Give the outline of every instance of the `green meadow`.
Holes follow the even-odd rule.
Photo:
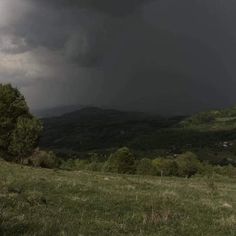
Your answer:
[[[51,170],[47,169],[35,168],[0,161],[0,235],[100,235],[154,235],[169,236],[176,235],[187,236],[202,235],[206,236],[219,235],[236,236],[236,179],[220,176],[183,178],[109,174],[100,172]]]

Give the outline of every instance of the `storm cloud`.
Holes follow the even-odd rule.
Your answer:
[[[148,111],[166,114],[185,114],[207,109],[224,107],[236,104],[236,96],[234,92],[236,70],[234,64],[236,52],[236,33],[234,29],[236,18],[235,14],[236,6],[233,0],[225,1],[182,0],[178,1],[170,0],[122,0],[118,1],[112,0],[39,0],[0,0],[0,82],[9,82],[20,88],[25,95],[32,109],[45,108],[56,106],[77,104],[101,106],[132,110]]]

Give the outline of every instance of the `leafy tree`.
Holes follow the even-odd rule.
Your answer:
[[[120,173],[125,174],[134,174],[135,172],[135,159],[132,153],[127,147],[125,147],[118,149],[115,153],[111,154],[111,155],[107,161],[104,166],[104,170],[110,172]]]
[[[197,157],[194,153],[190,152],[187,152],[182,154],[177,158],[177,162],[179,169],[179,175],[183,177],[190,177],[201,171],[203,167],[201,163],[197,158]]]
[[[10,160],[21,160],[31,154],[38,143],[39,137],[42,130],[42,126],[40,121],[33,117],[30,113],[24,97],[19,91],[18,89],[14,88],[9,84],[0,84],[0,155],[5,158],[10,158]]]

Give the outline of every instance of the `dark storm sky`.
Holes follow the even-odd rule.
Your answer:
[[[61,105],[82,104],[89,104],[124,109],[147,111],[172,114],[184,114],[212,108],[226,107],[236,103],[236,93],[234,92],[236,71],[236,4],[235,0],[105,0],[0,0],[0,82],[11,82],[24,93],[31,108],[36,109]]]

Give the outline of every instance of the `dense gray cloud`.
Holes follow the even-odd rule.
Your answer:
[[[182,0],[178,1],[172,0],[119,0],[70,0],[0,0],[0,82],[11,82],[21,89],[26,96],[32,108],[39,108],[73,104],[89,104],[126,109],[152,111],[161,113],[176,114],[195,112],[204,109],[223,107],[234,104],[236,100],[233,89],[236,84],[234,79],[236,72],[234,64],[236,52],[236,34],[234,29],[236,4],[233,0],[225,1]]]
[[[60,9],[61,8],[65,9],[67,7],[72,8],[85,9],[89,9],[101,12],[109,15],[112,17],[120,17],[125,16],[130,14],[137,9],[150,2],[155,0],[121,0],[117,1],[113,0],[64,0],[52,0],[50,1],[46,0],[42,0],[40,1],[34,0],[36,4],[43,4],[41,5],[47,4],[47,6],[54,8]]]

